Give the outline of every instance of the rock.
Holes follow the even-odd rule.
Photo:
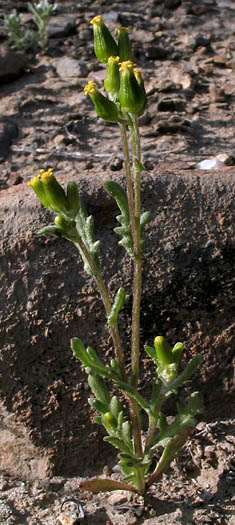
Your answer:
[[[130,493],[129,493],[126,491],[120,490],[116,490],[115,492],[111,494],[108,498],[108,503],[113,506],[119,504],[129,501],[130,501]]]
[[[209,93],[212,103],[218,102],[222,102],[226,101],[226,96],[223,89],[221,87],[217,87],[214,83],[211,83],[209,87]]]
[[[145,44],[153,41],[153,34],[151,31],[138,29],[139,30],[136,30],[134,34],[136,43],[137,42],[141,42]]]
[[[209,9],[210,11],[210,6],[198,4],[194,4],[194,1],[191,6],[191,11],[193,15],[199,16],[206,13]]]
[[[69,57],[62,57],[54,61],[54,66],[59,77],[70,84],[77,84],[78,78],[82,77],[86,77],[88,73],[88,69],[85,63],[81,60],[77,60],[73,58]]]
[[[226,65],[229,59],[229,58],[224,55],[218,55],[220,54],[216,55],[212,58],[213,63],[217,65],[217,66],[221,66],[222,67]]]
[[[1,424],[6,430],[4,441],[0,440],[1,469],[11,469],[14,473],[38,478],[64,473],[82,475],[91,467],[108,464],[109,447],[103,441],[103,433],[100,426],[92,425],[87,399],[89,395],[83,370],[71,353],[70,338],[79,335],[86,345],[94,346],[103,360],[110,356],[110,340],[104,324],[103,307],[92,280],[85,273],[75,248],[65,240],[37,235],[39,228],[53,220],[51,214],[43,209],[29,187],[22,184],[0,192],[1,235],[0,252],[0,302],[2,324],[0,359],[1,389]],[[144,313],[141,326],[142,345],[152,343],[156,334],[165,334],[172,343],[183,339],[186,348],[187,360],[198,352],[203,354],[203,364],[193,378],[193,389],[202,391],[205,397],[206,415],[209,419],[231,413],[231,401],[235,331],[233,306],[234,288],[234,256],[235,234],[234,230],[235,168],[229,168],[222,173],[193,170],[182,171],[166,170],[162,164],[150,173],[144,173],[142,180],[142,195],[143,209],[152,211],[152,221],[149,225],[143,265],[145,274],[143,296]],[[96,236],[103,243],[102,266],[104,275],[114,294],[120,284],[130,293],[130,262],[123,249],[117,245],[117,237],[113,232],[114,218],[119,212],[111,199],[103,189],[103,180],[111,176],[95,170],[95,176],[81,175],[73,178],[78,181],[82,198],[96,219]],[[144,396],[149,389],[150,365],[147,360],[145,365],[149,371],[142,384]],[[130,314],[131,304],[126,304],[123,319],[125,325]],[[112,174],[112,179],[124,184],[122,174]],[[71,178],[71,172],[65,177],[57,176],[65,185]],[[9,457],[16,459],[9,466]]]
[[[171,112],[178,111],[183,111],[185,108],[185,99],[183,98],[175,98],[171,97],[167,96],[169,97],[163,97],[158,103],[158,110],[163,112],[167,111]]]
[[[175,86],[173,82],[171,80],[167,79],[159,79],[159,81],[157,83],[157,88],[159,92],[170,92],[175,90]]]
[[[28,59],[25,54],[15,51],[7,49],[5,46],[0,46],[0,82],[7,83],[21,76],[25,71],[28,63]]]
[[[50,19],[47,27],[48,35],[49,38],[58,38],[68,36],[76,33],[76,21],[73,16],[67,15],[61,15],[57,16],[54,16]]]
[[[110,163],[109,166],[111,170],[112,171],[120,171],[122,169],[123,165],[123,159],[122,159],[119,157],[114,157],[110,159]]]
[[[164,4],[166,8],[171,9],[175,9],[181,5],[181,0],[165,0],[165,3]]]
[[[177,510],[173,512],[169,512],[165,514],[161,514],[161,516],[145,519],[144,523],[147,525],[169,525],[169,523],[181,523],[182,525],[182,511],[178,508]]]
[[[216,157],[220,163],[221,162],[226,166],[233,166],[235,162],[235,160],[233,156],[228,154],[229,153],[221,153],[216,156]]]
[[[111,23],[115,23],[115,25],[118,21],[119,14],[117,13],[119,12],[113,11],[115,10],[111,10],[104,14],[103,18],[105,22],[107,25]]]
[[[16,172],[11,172],[8,178],[8,180],[7,182],[9,187],[15,185],[19,184],[23,181],[23,177],[18,173]]]
[[[219,161],[220,160],[216,157],[214,157],[212,158],[203,160],[197,163],[196,166],[199,169],[205,170],[209,170],[213,169],[216,170],[222,169],[224,166],[223,162]]]
[[[174,84],[179,85],[183,87],[183,89],[192,89],[194,86],[194,82],[191,76],[188,72],[185,72],[183,67],[179,66],[173,66],[170,71],[170,75],[171,79],[174,83]]]
[[[103,88],[103,82],[105,77],[106,71],[106,69],[98,69],[100,70],[90,72],[88,76],[88,78],[92,80],[98,82]]]
[[[151,45],[146,46],[145,50],[146,58],[156,60],[163,60],[167,59],[168,55],[172,52],[172,49],[168,47],[164,47],[160,45],[153,44]]]
[[[204,47],[206,48],[210,46],[210,37],[206,36],[208,35],[199,34],[194,37],[194,41],[192,47],[192,48],[194,51],[198,48],[200,47]]]
[[[18,134],[18,127],[15,123],[8,121],[0,121],[0,160],[5,159],[8,155],[10,151],[10,147],[13,139],[17,138]]]

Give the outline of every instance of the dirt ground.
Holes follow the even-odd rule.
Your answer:
[[[234,0],[179,1],[175,0],[123,1],[110,2],[106,0],[88,1],[62,0],[49,26],[49,45],[47,54],[42,55],[39,48],[33,53],[9,56],[10,43],[4,28],[0,23],[0,39],[2,56],[8,68],[5,75],[0,70],[0,189],[25,182],[42,168],[52,167],[55,172],[72,173],[87,171],[92,177],[102,170],[120,171],[123,163],[120,147],[118,128],[97,119],[90,102],[84,95],[83,89],[88,79],[94,79],[101,87],[104,71],[93,55],[91,17],[103,13],[111,30],[119,25],[129,26],[134,50],[134,59],[143,70],[148,98],[147,112],[141,119],[141,131],[143,150],[143,162],[146,170],[152,170],[158,163],[175,170],[193,168],[200,162],[220,156],[216,166],[234,165],[235,55],[234,24],[235,8]],[[90,524],[174,524],[233,524],[235,519],[234,406],[230,418],[214,421],[208,424],[201,422],[179,456],[157,486],[153,486],[145,502],[138,502],[123,493],[93,496],[77,492],[80,478],[54,478],[47,481],[28,481],[12,478],[4,472],[0,472],[0,522],[7,524],[56,524],[61,515],[60,523],[72,525],[74,521],[65,519],[65,514],[72,514],[72,506],[60,508],[64,500],[78,498],[82,502]],[[0,7],[0,20],[15,7],[20,11],[27,23],[32,24],[27,11],[27,2],[20,0],[2,0]],[[114,464],[105,467],[105,475],[109,469],[113,476],[118,476]],[[125,508],[116,508],[123,503]]]

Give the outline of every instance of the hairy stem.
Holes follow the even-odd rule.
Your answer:
[[[108,291],[104,282],[100,271],[98,267],[93,258],[87,249],[86,246],[81,237],[80,237],[76,244],[78,244],[84,255],[88,263],[91,270],[93,276],[95,280],[103,302],[105,308],[107,319],[111,311],[112,305],[109,296]],[[121,343],[120,338],[117,322],[109,328],[112,336],[116,357],[120,367],[122,373],[122,377],[126,379],[125,365],[124,360],[124,355]]]
[[[126,129],[126,125],[121,123],[119,126],[120,128],[122,143],[124,156],[125,172],[127,185],[128,203],[129,207],[130,223],[132,239],[134,243],[135,227],[135,206],[134,199],[133,184],[130,165],[130,160],[127,135]]]
[[[179,450],[184,444],[193,430],[192,427],[189,427],[184,430],[178,435],[171,439],[164,449],[161,457],[155,469],[149,477],[146,482],[146,488],[148,488],[158,479],[159,479]]]
[[[120,128],[123,148],[124,155],[125,171],[127,187],[128,200],[130,220],[130,224],[134,249],[136,244],[135,240],[136,236],[136,226],[135,207],[136,209],[135,198],[133,188],[133,184],[128,143],[126,128],[126,124],[120,124]],[[128,399],[130,415],[132,423],[134,443],[136,455],[139,457],[143,457],[143,451],[141,435],[141,425],[139,407],[137,403],[132,399]],[[138,315],[137,307],[138,309],[137,301],[135,301],[135,320],[137,319]],[[134,325],[132,316],[132,332]],[[136,297],[136,294],[133,290],[133,296]],[[135,277],[134,278],[134,282],[136,282]],[[136,383],[138,382],[138,377],[137,378]],[[131,125],[131,119],[130,122]],[[134,287],[135,290],[135,284]]]
[[[154,438],[155,431],[157,427],[158,422],[159,414],[160,411],[165,398],[165,393],[166,387],[164,384],[163,387],[155,406],[154,407],[154,420],[151,416],[149,419],[149,426],[146,437],[145,444],[145,448],[144,453],[147,453],[149,448],[151,447],[153,436]]]
[[[142,284],[142,268],[141,247],[140,224],[141,203],[140,186],[140,178],[141,172],[140,167],[136,160],[140,163],[141,159],[140,142],[139,130],[138,125],[138,121],[136,116],[132,116],[132,121],[130,126],[133,161],[134,185],[135,213],[134,249],[135,256],[134,261],[134,274],[133,295],[132,318],[132,385],[137,386],[139,375],[139,357],[140,335],[140,308]]]

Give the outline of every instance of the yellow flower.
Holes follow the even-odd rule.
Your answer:
[[[96,83],[92,81],[88,81],[88,82],[85,87],[84,90],[85,95],[92,94],[94,94],[96,90],[97,86],[97,84]]]
[[[114,57],[112,55],[108,60],[104,82],[104,86],[106,91],[112,95],[113,99],[117,97],[120,86],[120,78],[119,67],[118,67],[120,59],[119,56]]]
[[[118,56],[118,47],[109,30],[105,24],[104,24],[102,16],[98,15],[93,18],[90,23],[93,25],[94,39],[94,49],[96,57],[102,62],[107,63],[109,56]]]
[[[134,73],[134,69],[135,65],[132,61],[128,60],[121,63],[119,69],[121,73],[121,78],[119,94],[119,99],[123,113],[131,113],[135,115],[140,115],[145,105],[146,97],[145,93],[142,86],[140,86]]]
[[[47,170],[41,170],[37,176],[32,178],[28,183],[33,189],[39,198],[44,207],[48,208],[55,212],[62,212],[62,213],[67,211],[67,202],[65,193],[62,187],[58,182],[54,176],[51,167]]]
[[[135,66],[135,65],[131,60],[127,60],[120,63],[119,71],[122,72],[130,70],[134,71],[133,70]]]
[[[118,122],[118,111],[116,106],[114,102],[113,102],[107,98],[98,90],[95,82],[89,81],[87,85],[85,86],[84,91],[85,94],[90,96],[95,108],[97,115],[101,118],[107,121],[114,122]]]
[[[93,26],[93,24],[101,24],[103,21],[103,17],[100,15],[96,15],[98,16],[93,17],[93,20],[92,18],[90,22]]]

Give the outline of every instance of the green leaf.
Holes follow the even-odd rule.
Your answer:
[[[104,377],[109,378],[116,380],[116,375],[114,371],[108,365],[104,365],[98,358],[94,350],[90,347],[86,350],[82,342],[79,338],[76,337],[72,339],[71,344],[73,353],[82,363],[86,370],[87,374],[98,374]]]
[[[155,349],[154,348],[147,345],[144,346],[145,350],[150,357],[151,357],[154,362],[157,367],[159,363],[158,362]]]
[[[138,489],[135,487],[129,484],[111,479],[107,478],[91,478],[89,479],[81,482],[79,488],[82,490],[88,491],[94,493],[100,492],[104,492],[118,490],[123,490],[132,491],[130,492],[138,493]]]
[[[133,447],[131,431],[131,425],[130,421],[124,421],[122,425],[122,429],[121,431],[123,438],[125,442],[133,451],[134,453]]]
[[[111,181],[105,181],[104,186],[107,192],[115,199],[120,210],[122,215],[129,221],[129,213],[128,200],[126,192],[117,182]]]
[[[127,194],[125,190],[117,183],[113,181],[106,181],[104,185],[107,192],[115,199],[118,206],[122,214],[116,217],[121,225],[121,227],[114,228],[115,233],[123,237],[119,242],[120,245],[124,247],[131,257],[133,254],[133,246],[131,230],[130,225],[130,221],[128,199]]]
[[[114,325],[117,321],[118,315],[120,310],[123,306],[125,302],[126,296],[125,290],[123,288],[119,288],[119,289],[116,295],[112,306],[111,311],[108,317],[108,323],[110,326]]]
[[[107,405],[104,404],[98,400],[94,398],[88,398],[88,402],[90,406],[102,414],[105,414],[107,411]],[[101,420],[101,424],[103,424],[102,422],[102,418]]]
[[[72,351],[76,358],[78,358],[82,363],[85,367],[88,366],[90,366],[90,360],[86,352],[85,346],[84,345],[81,340],[77,337],[76,337],[72,339],[71,342]]]
[[[104,381],[103,378],[97,375],[88,375],[88,383],[91,389],[97,400],[101,402],[105,407],[106,405],[106,413],[109,408],[110,401],[111,401],[109,393]]]
[[[119,413],[122,411],[122,406],[117,396],[113,396],[111,399],[109,407],[110,410],[116,419],[118,420]]]
[[[133,453],[132,451],[120,438],[112,436],[105,436],[103,439],[111,444],[116,448],[123,452],[124,452],[129,455],[132,455]]]
[[[128,393],[148,414],[150,410],[150,406],[133,386],[120,380],[117,378],[115,380],[120,389]]]

